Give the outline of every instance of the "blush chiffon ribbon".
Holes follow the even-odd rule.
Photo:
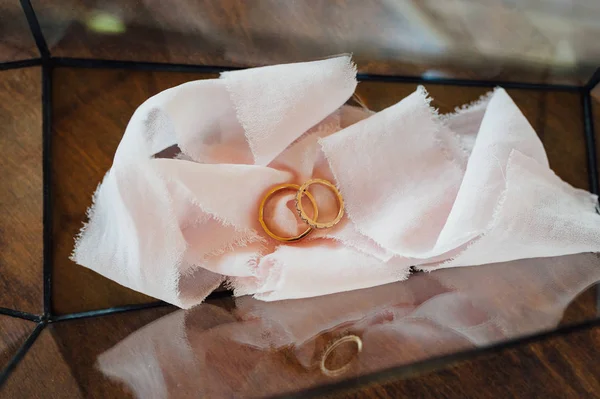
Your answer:
[[[264,301],[310,297],[375,286],[405,279],[411,266],[426,270],[600,251],[600,217],[596,211],[598,197],[563,182],[549,167],[544,147],[530,124],[506,92],[500,88],[451,114],[440,115],[430,106],[427,92],[422,87],[396,104],[377,113],[345,104],[357,86],[355,66],[347,55],[319,61],[263,67],[223,73],[220,78],[189,82],[152,96],[136,110],[117,149],[112,166],[95,193],[86,224],[77,238],[72,260],[128,287],[186,309],[202,302],[209,293],[224,283],[238,295],[251,294]],[[261,228],[257,217],[260,200],[273,185],[290,182],[300,184],[311,178],[323,178],[335,183],[345,201],[347,215],[335,228],[315,231],[299,244],[283,244],[272,240]],[[269,223],[291,236],[300,228],[289,196],[277,200],[269,209]],[[320,216],[325,220],[337,210],[325,191],[315,190]]]

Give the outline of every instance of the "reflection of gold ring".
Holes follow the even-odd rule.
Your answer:
[[[270,189],[264,197],[259,208],[259,222],[266,233],[271,237],[279,241],[290,242],[299,241],[308,235],[313,229],[310,225],[304,232],[297,236],[291,237],[281,237],[272,232],[267,226],[264,220],[264,207],[268,199],[277,192],[286,189],[298,190],[300,186],[295,184],[285,183],[276,186]],[[306,194],[312,205],[314,210],[314,218],[318,219],[318,210],[316,202],[314,198],[310,193],[306,192]]]
[[[331,370],[326,367],[326,361],[333,351],[338,347],[343,344],[347,342],[355,342],[357,346],[357,353],[360,353],[362,350],[362,340],[358,336],[354,335],[348,335],[341,338],[336,341],[326,350],[321,359],[320,366],[322,373],[328,376],[335,376],[343,374],[351,365],[351,361],[339,368]]]
[[[296,195],[296,207],[300,217],[304,221],[311,227],[319,229],[332,227],[340,221],[344,214],[344,202],[342,197],[335,185],[328,181],[323,179],[311,179],[306,182],[301,186],[300,186]],[[325,186],[333,191],[337,198],[339,209],[337,216],[331,222],[318,222],[316,212],[313,220],[306,213],[303,208],[301,201],[303,194],[309,196],[308,187],[313,184],[320,184]]]

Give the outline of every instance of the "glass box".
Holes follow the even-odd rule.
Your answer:
[[[569,184],[599,194],[596,128],[600,125],[600,2],[593,0],[488,0],[266,1],[203,0],[103,0],[0,0],[0,140],[4,154],[0,163],[0,381],[1,397],[342,397],[463,397],[486,386],[497,396],[552,396],[563,389],[580,398],[600,393],[600,381],[578,370],[592,371],[600,356],[599,326],[600,306],[600,259],[594,254],[523,260],[505,264],[417,273],[404,282],[336,295],[268,304],[233,296],[225,289],[215,292],[204,304],[185,312],[124,287],[73,263],[69,256],[93,192],[107,170],[128,121],[136,107],[153,94],[186,81],[214,78],[221,72],[240,68],[320,59],[334,54],[351,53],[358,67],[358,95],[371,110],[382,110],[425,84],[442,113],[474,100],[495,86],[504,87],[539,134],[554,171]],[[325,362],[341,362],[340,373],[333,375],[322,370]],[[533,372],[544,367],[565,374],[555,378]],[[337,341],[344,336],[359,336],[362,347],[357,352],[356,341]],[[322,358],[334,345],[340,353]]]

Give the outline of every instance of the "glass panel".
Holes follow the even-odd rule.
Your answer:
[[[243,2],[230,0],[222,2],[187,0],[170,3],[150,0],[102,1],[69,0],[58,5],[48,0],[34,0],[34,5],[52,53],[56,56],[236,66],[247,66],[309,60],[351,51],[362,73],[438,76],[522,81],[584,83],[600,63],[600,47],[595,39],[600,33],[598,19],[600,4],[594,0],[553,1],[541,3],[537,0],[517,1],[496,0],[481,2],[462,0],[445,1],[381,0],[375,2],[341,1],[282,2],[278,1]]]
[[[115,398],[130,397],[130,389],[122,383],[105,378],[98,370],[96,364],[98,354],[108,349],[132,332],[150,322],[173,310],[169,306],[147,310],[125,313],[104,317],[53,324],[44,329],[31,348],[12,373],[4,386],[0,388],[0,397],[13,398]]]
[[[24,13],[18,1],[8,0],[0,0],[0,62],[5,62],[25,60],[40,57],[32,36]]]
[[[47,389],[57,389],[56,381],[66,381],[60,387],[63,396],[135,397],[267,397],[314,389],[329,393],[349,385],[354,387],[384,376],[397,382],[406,378],[408,382],[395,388],[399,393],[411,388],[410,378],[454,361],[461,352],[467,359],[483,348],[538,333],[598,318],[595,294],[600,280],[600,258],[592,253],[553,258],[532,259],[474,267],[451,268],[427,273],[414,273],[405,281],[367,289],[307,299],[265,302],[246,297],[207,302],[187,311],[168,307],[54,324],[47,329],[9,381],[8,392],[32,391],[30,397]],[[593,371],[585,367],[593,363],[598,331],[594,330],[560,342],[557,338],[527,347],[519,347],[493,359],[478,357],[472,361],[457,364],[446,372],[488,381],[491,374],[498,383],[521,381],[511,369],[532,371],[532,384],[549,375],[556,381],[555,372],[543,373],[547,367],[560,367],[566,380],[560,387],[569,390],[569,383],[581,381],[593,384]],[[430,378],[422,389],[436,392],[444,385]],[[36,383],[25,386],[19,382],[37,377]],[[477,387],[477,380],[466,379],[463,384]],[[453,377],[448,389],[460,389]],[[573,357],[569,356],[568,341],[573,344]],[[567,378],[574,370],[581,370],[581,374]],[[574,392],[585,392],[587,388],[579,386]],[[336,381],[343,384],[325,388]]]
[[[176,311],[138,331],[98,357],[99,368],[105,375],[123,382],[133,389],[162,389],[175,398],[183,391],[196,392],[205,397],[261,397],[301,390],[459,352],[476,349],[554,328],[558,325],[592,319],[599,315],[594,296],[585,292],[600,280],[600,259],[595,255],[584,254],[557,258],[535,259],[475,267],[455,268],[411,275],[406,281],[368,289],[308,299],[274,302],[264,302],[245,297],[236,299],[234,311],[205,303],[189,311]],[[152,375],[130,372],[150,363],[161,372]]]
[[[2,153],[0,160],[0,246],[0,306],[38,314],[42,312],[42,275],[43,253],[42,210],[42,141],[41,106],[41,72],[39,68],[27,68],[0,71],[0,146]]]

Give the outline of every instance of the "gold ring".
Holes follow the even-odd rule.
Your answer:
[[[339,191],[335,186],[335,185],[328,181],[323,179],[311,179],[306,182],[301,186],[300,186],[296,195],[296,208],[299,214],[300,218],[310,226],[314,228],[320,229],[333,227],[335,225],[340,221],[344,214],[344,201]],[[320,184],[329,188],[333,191],[337,198],[339,209],[337,216],[331,222],[317,222],[317,214],[316,211],[314,219],[309,218],[303,208],[301,201],[303,194],[309,195],[308,188],[311,184]]]
[[[300,186],[296,184],[286,183],[275,186],[268,191],[261,203],[259,209],[259,222],[266,233],[271,237],[279,241],[288,242],[293,242],[301,240],[309,234],[313,229],[310,225],[304,232],[297,236],[291,237],[281,237],[272,232],[267,226],[264,220],[264,207],[268,199],[276,192],[286,189],[298,190]],[[314,210],[314,218],[318,219],[318,210],[316,202],[313,196],[307,192],[306,194],[312,205]]]
[[[326,350],[321,359],[320,366],[322,373],[328,376],[335,376],[345,373],[351,365],[351,361],[339,368],[335,369],[328,369],[325,364],[327,359],[334,350],[339,346],[347,342],[355,342],[357,346],[357,353],[360,353],[362,350],[362,340],[358,336],[354,335],[348,335],[341,338],[336,341]]]

